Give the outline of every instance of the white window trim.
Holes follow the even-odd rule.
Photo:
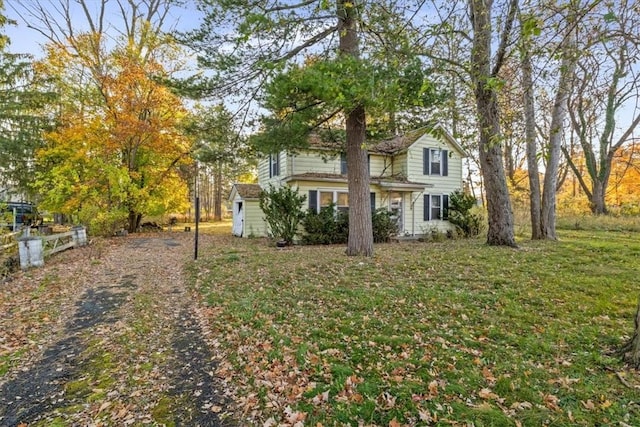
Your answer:
[[[440,176],[442,176],[442,148],[429,148],[429,175]],[[432,167],[435,162],[433,161],[434,157],[434,153],[437,153],[439,159],[437,163],[438,163],[439,167],[439,172],[440,173],[436,174],[432,172]]]
[[[317,191],[317,198],[318,196],[317,205],[319,210],[326,206],[321,205],[321,193],[332,193],[332,202],[335,206],[335,210],[337,210],[341,207],[346,207],[344,206],[338,206],[337,201],[338,203],[338,194],[347,194],[348,196],[348,191],[346,190],[327,189],[323,189],[319,188]],[[347,205],[346,208],[349,209],[349,205]]]

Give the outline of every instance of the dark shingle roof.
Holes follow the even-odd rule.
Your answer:
[[[413,130],[400,135],[395,135],[387,138],[374,140],[370,139],[366,141],[368,151],[381,154],[395,154],[406,149],[419,139],[423,135],[429,132],[429,128],[425,127],[419,129]],[[343,133],[338,131],[332,132],[326,131],[321,133],[313,133],[309,135],[308,140],[310,148],[326,150],[330,150],[338,152],[344,151],[345,145]]]
[[[259,198],[261,191],[262,193],[262,188],[257,184],[248,184],[236,183],[234,185],[238,193],[242,198],[247,199],[255,199]]]

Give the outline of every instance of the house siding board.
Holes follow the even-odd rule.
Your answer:
[[[303,174],[309,172],[333,174],[341,174],[341,164],[339,155],[332,157],[331,158],[329,153],[316,152],[302,152],[295,155],[291,161],[293,167],[287,171],[291,175]],[[324,153],[327,157],[323,160],[322,156]]]
[[[276,176],[271,176],[270,169],[271,166],[270,161],[270,156],[266,155],[260,158],[258,164],[258,181],[263,188],[268,188],[270,184],[277,188],[282,185],[282,179],[287,175],[289,168],[290,156],[288,156],[284,153],[279,153],[280,167],[280,174]]]
[[[264,220],[264,215],[259,206],[259,201],[255,200],[245,200],[245,217],[243,237],[247,238],[251,236],[259,237],[263,237],[267,236],[267,226]]]
[[[371,176],[381,176],[384,171],[385,175],[391,175],[390,169],[392,168],[387,168],[385,171],[385,166],[391,162],[391,158],[385,158],[384,156],[380,155],[371,154],[370,159],[369,168]]]
[[[429,206],[425,204],[425,195],[447,195],[462,188],[462,162],[461,153],[447,142],[427,134],[418,139],[407,151],[405,163],[408,167],[407,176],[410,181],[419,182],[425,182],[433,186],[424,190],[421,196],[414,192],[413,215],[410,209],[405,209],[405,224],[410,225],[405,227],[411,234],[425,234],[434,228],[443,232],[453,228],[449,222],[441,220],[424,221],[425,209],[429,210]],[[447,150],[447,176],[429,175],[424,175],[424,150],[430,148]]]

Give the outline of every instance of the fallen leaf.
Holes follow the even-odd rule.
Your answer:
[[[581,401],[581,403],[585,409],[589,410],[593,410],[595,409],[595,405],[591,399],[590,399],[585,402],[586,401]]]
[[[491,389],[487,388],[483,388],[478,394],[479,397],[486,400],[495,399],[499,397],[497,394],[493,393]]]

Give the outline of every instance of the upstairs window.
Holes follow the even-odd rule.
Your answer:
[[[441,152],[438,150],[430,150],[430,174],[433,175],[440,175],[441,167]]]
[[[340,174],[345,175],[348,173],[347,161],[345,152],[340,155]],[[367,158],[368,172],[370,173],[371,154],[367,154]]]
[[[429,148],[423,148],[423,175],[448,176],[448,159],[449,151],[445,150]]]
[[[277,154],[270,154],[269,157],[269,176],[270,178],[281,175],[280,174],[280,157],[279,153],[275,153]]]

